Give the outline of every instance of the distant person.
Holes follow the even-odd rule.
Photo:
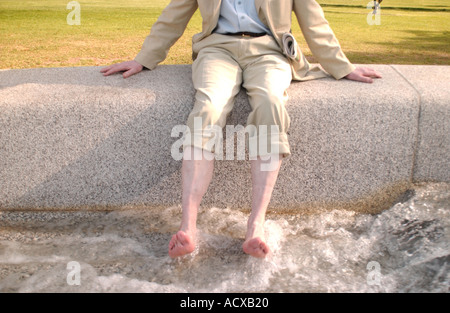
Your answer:
[[[213,176],[214,160],[214,149],[205,145],[208,139],[202,131],[196,133],[194,129],[194,118],[201,118],[202,130],[214,125],[224,128],[227,114],[231,111],[234,98],[242,86],[246,89],[252,110],[247,119],[247,125],[254,125],[256,130],[249,134],[249,141],[258,142],[262,135],[271,148],[270,152],[251,151],[252,209],[248,222],[247,233],[242,247],[244,252],[255,257],[264,258],[270,251],[264,232],[265,215],[283,158],[291,155],[287,132],[291,121],[284,105],[288,100],[287,90],[292,80],[303,81],[328,76],[317,66],[311,66],[298,48],[295,42],[286,48],[282,37],[291,32],[291,13],[295,13],[308,46],[324,70],[337,79],[343,78],[369,83],[382,76],[373,69],[353,66],[344,54],[324,15],[320,6],[315,0],[172,0],[154,24],[140,51],[134,60],[107,66],[100,71],[106,76],[123,71],[124,79],[138,73],[144,68],[153,69],[165,59],[171,46],[181,37],[194,12],[199,8],[203,20],[202,32],[193,37],[193,51],[192,80],[196,91],[195,102],[187,121],[191,137],[183,146],[182,179],[182,219],[180,229],[170,240],[168,254],[173,258],[192,253],[195,248],[197,210]],[[271,129],[276,126],[277,132],[261,132],[262,126]],[[293,51],[291,58],[284,53],[285,49]],[[263,170],[263,165],[269,165],[272,170]],[[194,159],[195,155],[201,156],[200,160]]]

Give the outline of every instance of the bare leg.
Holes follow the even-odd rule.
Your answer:
[[[271,158],[265,162],[258,157],[257,160],[251,160],[252,184],[252,209],[247,226],[247,232],[243,248],[244,252],[255,257],[264,258],[270,251],[264,235],[264,227],[265,215],[279,171],[282,161],[281,155],[279,158]],[[270,167],[271,171],[262,170],[262,164],[268,164],[268,162],[274,162]]]
[[[186,147],[183,157],[182,170],[182,219],[180,229],[172,238],[169,244],[169,256],[173,258],[185,255],[194,251],[195,247],[195,241],[197,213],[200,203],[212,179],[214,164],[213,153],[196,148]],[[200,161],[195,159],[194,155],[201,155]]]

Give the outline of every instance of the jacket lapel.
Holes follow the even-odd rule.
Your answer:
[[[210,23],[209,24],[209,28],[206,32],[209,34],[207,35],[211,34],[214,29],[217,25],[219,18],[220,14],[221,2],[223,0],[212,0],[213,4],[213,10],[212,19]]]

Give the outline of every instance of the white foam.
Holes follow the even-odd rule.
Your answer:
[[[272,252],[266,259],[256,259],[242,253],[242,245],[246,230],[247,214],[228,208],[205,208],[200,210],[198,221],[199,231],[198,246],[194,254],[174,261],[167,256],[167,246],[172,233],[179,227],[180,207],[172,207],[160,212],[136,210],[119,211],[71,223],[70,219],[64,223],[39,224],[39,230],[23,231],[0,238],[0,268],[9,273],[0,280],[0,291],[39,292],[288,292],[347,292],[448,291],[449,274],[448,267],[450,228],[449,212],[450,187],[429,185],[418,190],[413,198],[378,215],[361,215],[346,211],[335,211],[308,216],[284,215],[268,216],[265,226],[266,237]],[[81,286],[70,286],[67,282],[67,264],[70,260],[81,264]],[[381,271],[379,285],[369,285],[367,264],[372,261],[379,262]],[[52,230],[56,225],[65,229],[63,233]]]

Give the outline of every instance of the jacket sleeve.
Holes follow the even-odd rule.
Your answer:
[[[153,69],[167,57],[169,50],[183,34],[188,23],[198,7],[197,0],[172,0],[168,6],[163,11],[152,27],[150,33],[145,40],[140,51],[135,58],[137,62],[149,69]]]
[[[305,39],[311,51],[325,70],[336,79],[342,78],[353,71],[355,67],[348,59],[343,52],[338,41],[324,16],[324,13],[320,5],[314,0],[294,0],[294,11]]]

